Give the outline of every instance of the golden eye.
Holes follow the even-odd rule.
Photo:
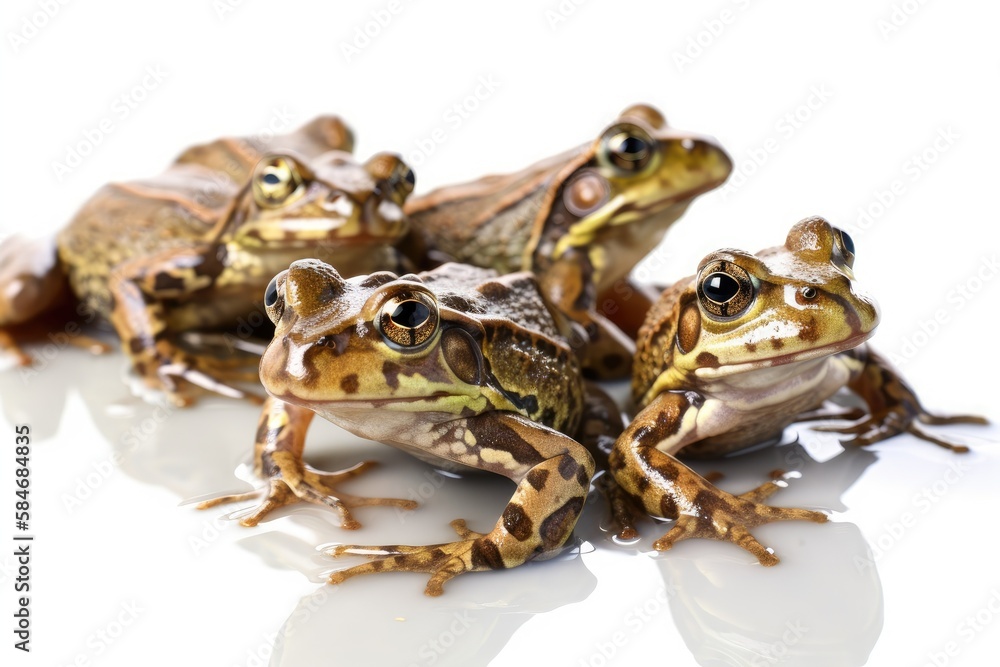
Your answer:
[[[390,343],[403,348],[414,348],[419,347],[431,339],[438,326],[438,316],[436,303],[431,296],[421,292],[402,293],[392,298],[383,305],[379,317],[379,329],[384,338]]]
[[[655,150],[655,141],[640,126],[630,123],[620,123],[608,129],[602,139],[602,154],[604,159],[619,170],[631,174],[642,170],[650,164]]]
[[[401,205],[412,192],[415,186],[415,175],[413,171],[398,155],[391,153],[378,153],[371,157],[365,164],[365,168],[378,183],[376,187],[389,197]]]
[[[717,261],[707,266],[701,271],[697,285],[698,296],[702,305],[709,314],[721,318],[729,318],[737,316],[746,311],[754,301],[755,289],[749,275],[742,267],[727,261]]]
[[[267,156],[258,163],[255,169],[252,181],[252,187],[255,200],[262,207],[272,208],[281,206],[288,202],[292,197],[300,192],[304,185],[304,178],[294,159],[286,156]]]

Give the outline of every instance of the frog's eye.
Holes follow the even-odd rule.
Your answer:
[[[847,267],[853,268],[855,256],[855,246],[853,240],[849,234],[845,231],[837,229],[836,234],[837,244],[842,254]]]
[[[603,158],[609,163],[623,172],[632,173],[643,170],[651,162],[655,149],[655,142],[643,128],[631,123],[620,123],[610,128],[606,131],[602,140],[602,150]]]
[[[397,295],[387,301],[381,308],[379,319],[379,329],[384,338],[391,344],[404,348],[416,348],[421,346],[432,338],[438,327],[438,318],[437,305],[430,295],[415,291]]]
[[[276,324],[280,320],[284,310],[284,301],[280,297],[280,290],[281,286],[279,282],[286,272],[282,272],[274,277],[266,287],[264,297],[264,306],[269,318]]]
[[[294,196],[302,191],[304,184],[302,172],[293,158],[286,156],[275,156],[264,157],[256,166],[252,180],[252,187],[255,200],[261,207],[272,208],[284,205]]]
[[[699,300],[708,313],[719,318],[728,318],[737,316],[746,311],[753,302],[755,295],[753,283],[748,273],[738,265],[727,261],[719,261],[706,266],[701,272],[697,286]]]
[[[388,194],[400,204],[411,194],[415,186],[415,175],[413,171],[398,155],[391,153],[378,153],[370,158],[365,164],[365,168],[378,183],[380,188],[384,187],[388,189]]]

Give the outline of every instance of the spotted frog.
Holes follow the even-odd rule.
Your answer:
[[[161,175],[148,180],[108,184],[99,190],[52,242],[9,239],[0,248],[6,289],[0,297],[0,329],[10,329],[31,320],[72,292],[83,311],[110,319],[135,370],[149,387],[164,391],[175,404],[188,405],[201,390],[237,396],[246,395],[225,381],[252,375],[232,369],[230,361],[206,354],[193,354],[181,344],[179,333],[232,328],[259,308],[259,296],[273,275],[298,257],[313,256],[335,264],[348,276],[403,265],[394,245],[409,229],[402,207],[414,184],[413,172],[397,157],[383,152],[360,164],[347,152],[352,142],[349,131],[335,117],[322,117],[290,134],[256,144],[233,138],[189,149]],[[269,152],[249,167],[257,149],[273,150],[289,145],[300,151]]]
[[[449,186],[410,199],[405,207],[414,225],[408,244],[415,261],[455,260],[496,269],[503,273],[524,270],[535,273],[548,300],[585,328],[585,371],[594,378],[626,378],[634,349],[631,332],[623,332],[615,321],[643,316],[654,299],[644,288],[629,284],[626,278],[635,265],[657,246],[672,223],[680,217],[696,197],[724,183],[733,165],[724,150],[711,138],[670,128],[658,109],[640,104],[625,109],[594,141],[511,174],[487,176],[473,182]]]
[[[350,508],[368,505],[414,506],[409,500],[357,498],[337,491],[336,485],[368,468],[367,463],[339,473],[322,473],[302,463],[305,430],[315,413],[359,436],[392,445],[439,466],[494,472],[516,481],[516,491],[494,527],[486,533],[473,532],[461,521],[452,522],[461,539],[431,546],[336,547],[332,554],[375,550],[385,552],[367,563],[334,573],[329,580],[335,584],[355,575],[395,570],[430,573],[426,594],[439,595],[445,582],[463,572],[508,568],[553,556],[565,544],[584,505],[594,467],[592,455],[575,437],[593,446],[610,445],[621,428],[619,413],[608,397],[583,381],[578,357],[566,340],[568,322],[549,309],[532,274],[518,273],[499,277],[491,270],[451,263],[418,275],[397,276],[387,271],[345,280],[335,269],[317,260],[300,260],[275,278],[266,292],[265,305],[277,331],[261,361],[261,378],[269,395],[258,431],[255,460],[258,473],[269,479],[262,503],[241,522],[251,526],[276,507],[303,500],[329,506],[340,513],[345,528],[358,528]],[[201,508],[258,497],[258,491],[203,502]]]
[[[854,424],[827,429],[853,434],[852,444],[868,445],[905,431],[955,451],[965,450],[923,430],[916,424],[985,423],[979,416],[936,417],[927,413],[912,390],[884,360],[865,345],[880,320],[876,303],[856,290],[854,272],[855,246],[848,235],[817,216],[801,221],[792,228],[784,245],[752,254],[736,250],[720,250],[703,259],[695,276],[678,282],[662,294],[639,332],[632,392],[640,411],[615,443],[609,461],[612,506],[623,540],[636,537],[631,511],[638,505],[655,517],[675,520],[673,527],[653,544],[657,550],[669,549],[675,542],[696,536],[731,541],[754,555],[765,566],[779,561],[752,536],[749,529],[773,521],[797,519],[824,522],[827,515],[816,511],[768,506],[762,502],[783,485],[778,479],[738,496],[720,490],[674,458],[718,456],[778,437],[786,426],[804,418],[829,416],[820,405],[843,387],[862,397],[867,407]]]

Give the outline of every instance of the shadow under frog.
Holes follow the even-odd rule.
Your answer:
[[[665,583],[672,588],[669,605],[674,624],[699,665],[753,667],[760,665],[848,667],[865,664],[882,631],[884,598],[871,549],[855,524],[840,521],[821,525],[806,523],[778,524],[757,528],[765,542],[774,543],[782,556],[780,567],[762,568],[753,556],[721,542],[680,543],[666,553],[653,552],[650,543],[657,530],[646,530],[647,537],[629,547],[639,554],[651,552]],[[788,430],[785,443],[715,460],[691,463],[700,474],[722,473],[719,486],[736,491],[755,486],[772,471],[783,470],[792,483],[782,491],[781,504],[846,511],[841,497],[879,457],[875,451],[854,447],[842,449],[835,438],[800,425]],[[598,540],[580,532],[585,539]]]

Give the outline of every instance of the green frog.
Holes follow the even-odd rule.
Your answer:
[[[548,300],[585,328],[586,335],[575,343],[586,348],[585,372],[601,380],[627,377],[634,349],[632,337],[615,323],[637,311],[640,318],[655,299],[645,288],[627,283],[628,274],[662,239],[667,230],[698,196],[722,184],[731,172],[733,162],[712,138],[670,128],[659,110],[641,103],[628,108],[593,141],[510,174],[487,176],[472,182],[448,186],[410,199],[405,207],[413,223],[408,252],[416,262],[459,261],[494,268],[503,273],[523,270],[535,273]]]
[[[0,246],[6,289],[0,299],[0,330],[10,330],[39,316],[71,294],[82,303],[78,311],[101,316],[111,321],[134,370],[149,388],[163,391],[176,405],[187,405],[204,390],[232,396],[248,395],[227,380],[256,378],[256,374],[233,368],[233,360],[195,353],[181,344],[179,333],[227,329],[259,308],[259,296],[273,275],[294,260],[309,255],[336,264],[347,276],[404,265],[394,245],[409,231],[402,207],[414,184],[413,172],[395,155],[380,152],[361,164],[343,149],[352,147],[351,134],[336,117],[322,117],[292,133],[257,144],[230,138],[188,150],[160,176],[145,180],[105,185],[91,198],[54,240],[30,242],[14,237]],[[256,149],[272,151],[255,160]],[[288,145],[304,152],[277,150]]]
[[[587,447],[609,446],[622,427],[617,407],[599,389],[584,382],[578,357],[566,338],[573,324],[547,304],[533,275],[523,272],[500,276],[491,270],[449,263],[427,273],[403,275],[381,272],[346,280],[331,266],[313,259],[296,261],[268,285],[264,305],[277,330],[261,361],[261,379],[270,396],[262,413],[255,453],[255,470],[268,481],[263,500],[241,523],[252,526],[276,507],[307,500],[339,511],[345,529],[359,526],[350,509],[370,505],[415,506],[410,500],[353,497],[338,491],[336,486],[370,467],[366,462],[342,472],[324,473],[303,464],[304,435],[315,413],[357,435],[401,448],[421,459],[450,469],[487,471],[513,479],[517,488],[495,526],[486,533],[473,532],[461,520],[452,523],[459,534],[458,541],[427,546],[336,547],[333,555],[362,550],[383,552],[364,564],[336,572],[329,579],[334,584],[356,575],[397,570],[430,573],[426,594],[439,595],[445,582],[463,572],[508,568],[553,556],[566,543],[585,503],[595,462]],[[259,497],[256,491],[209,500],[201,508]]]
[[[720,250],[702,259],[696,275],[668,287],[650,312],[639,334],[632,391],[639,413],[614,444],[609,461],[609,496],[622,540],[637,537],[632,518],[636,505],[655,517],[676,520],[672,528],[654,543],[655,550],[667,550],[677,541],[697,537],[731,541],[751,553],[765,566],[779,561],[752,536],[750,528],[778,520],[827,521],[825,513],[805,509],[772,507],[763,502],[784,483],[777,479],[739,496],[718,489],[674,457],[716,457],[779,437],[786,426],[801,419],[827,416],[820,406],[842,387],[862,398],[867,407],[857,423],[826,429],[852,434],[852,445],[869,445],[904,431],[959,452],[966,450],[924,430],[917,424],[986,423],[974,416],[937,417],[927,413],[910,387],[866,343],[880,320],[876,303],[856,289],[854,272],[855,246],[849,235],[816,216],[795,224],[783,245],[753,255],[739,250]]]

